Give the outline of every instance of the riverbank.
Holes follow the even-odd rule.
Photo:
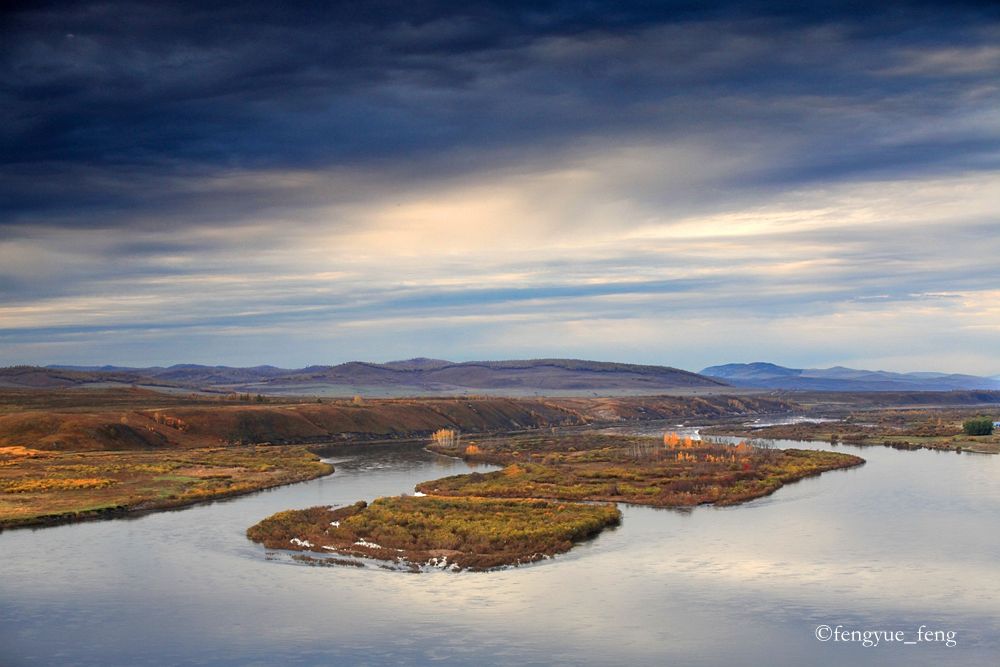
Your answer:
[[[159,510],[173,509],[308,480],[332,473],[335,467],[321,461],[318,455],[301,446],[281,447],[252,446],[174,451],[80,452],[50,452],[21,447],[0,447],[0,530],[22,527],[36,527],[99,519],[115,518]]]

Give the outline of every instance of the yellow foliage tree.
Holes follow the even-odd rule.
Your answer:
[[[432,434],[432,438],[434,442],[442,446],[449,447],[456,446],[459,441],[459,437],[456,431],[451,429],[439,429]]]
[[[671,449],[675,449],[680,443],[680,437],[677,433],[673,432],[669,432],[664,435],[663,439],[664,445]]]

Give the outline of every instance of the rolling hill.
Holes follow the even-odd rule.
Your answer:
[[[598,393],[657,393],[674,390],[708,390],[727,387],[727,382],[671,367],[566,359],[454,362],[443,360],[419,358],[385,363],[350,362],[333,366],[316,365],[298,369],[282,369],[267,365],[247,368],[187,364],[147,368],[63,366],[37,367],[22,366],[0,369],[0,386],[14,387],[59,388],[126,384],[160,388],[280,394],[292,393],[342,395],[354,392],[387,395],[462,393],[470,392],[524,394],[593,392]]]

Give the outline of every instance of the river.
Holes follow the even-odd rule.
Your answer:
[[[285,560],[266,560],[264,550],[244,538],[244,530],[259,519],[281,509],[350,502],[411,491],[417,482],[470,470],[468,463],[442,458],[412,446],[376,447],[339,454],[333,476],[216,503],[121,520],[0,533],[0,665],[996,665],[1000,657],[1000,457],[884,448],[837,447],[868,459],[859,469],[835,471],[782,488],[771,496],[732,508],[698,507],[690,512],[623,506],[623,525],[544,563],[491,573],[403,573],[345,567],[315,568]],[[815,638],[816,628],[905,633],[904,640],[915,641],[920,626],[942,641],[881,642],[868,648],[859,642]],[[778,441],[777,446],[811,446]]]

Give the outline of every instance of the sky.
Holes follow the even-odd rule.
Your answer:
[[[270,364],[286,367],[423,356],[456,360],[564,357],[661,364],[694,370],[717,363],[764,360],[795,367],[830,366],[1000,374],[1000,10],[996,2],[775,2],[501,1],[187,2],[6,2],[0,16],[0,364]]]

